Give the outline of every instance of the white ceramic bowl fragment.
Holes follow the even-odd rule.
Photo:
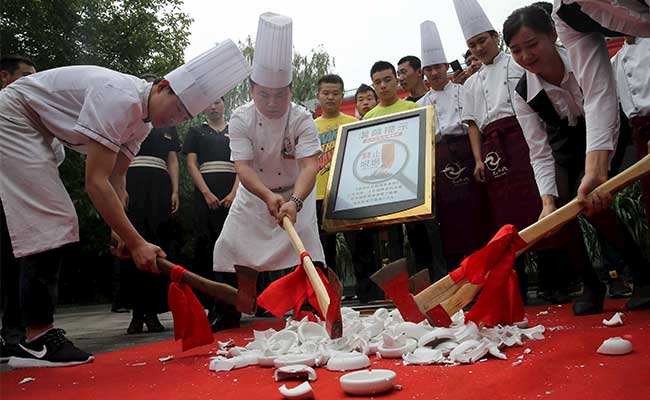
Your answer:
[[[343,371],[356,370],[369,367],[370,365],[370,361],[367,355],[356,352],[346,353],[337,354],[331,357],[327,363],[326,368],[331,371]]]
[[[340,383],[342,388],[346,393],[354,395],[363,395],[367,396],[385,392],[393,389],[395,384],[396,375],[395,371],[383,369],[372,369],[368,370],[358,371],[346,374],[340,377]]]
[[[308,366],[304,365],[289,365],[287,366],[281,367],[275,370],[274,375],[275,380],[278,381],[289,379],[306,379],[310,381],[314,381],[317,379],[317,375],[314,369]]]
[[[612,327],[617,326],[621,326],[623,325],[623,321],[622,319],[623,313],[619,312],[616,312],[609,320],[607,319],[603,319],[602,322],[605,326]]]
[[[301,322],[298,328],[298,337],[302,343],[314,341],[317,342],[329,339],[329,336],[326,330],[321,324],[315,322],[311,322]]]
[[[312,387],[307,381],[295,387],[291,388],[287,388],[286,385],[282,385],[278,390],[286,399],[297,400],[305,400],[314,398]]]
[[[624,339],[620,337],[611,337],[613,338],[606,339],[597,350],[598,353],[606,355],[624,355],[629,353],[633,351],[632,343],[628,340]]]
[[[275,367],[279,368],[284,366],[291,365],[299,364],[306,365],[311,367],[315,365],[317,356],[319,355],[311,353],[312,354],[289,354],[280,356],[274,359],[274,363]]]

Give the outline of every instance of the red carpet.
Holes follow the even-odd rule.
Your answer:
[[[540,323],[548,328],[563,327],[554,331],[547,330],[545,340],[527,342],[524,347],[506,349],[508,360],[491,359],[472,365],[450,367],[436,366],[402,366],[400,360],[382,360],[374,362],[372,367],[394,369],[397,373],[397,381],[404,389],[376,397],[390,399],[536,399],[540,398],[563,399],[650,399],[650,311],[625,312],[625,326],[607,329],[600,321],[623,309],[623,302],[608,302],[605,314],[577,318],[572,315],[570,305],[530,308],[526,310],[531,326]],[[208,370],[208,352],[216,350],[216,343],[181,354],[180,343],[165,342],[109,353],[97,355],[94,364],[67,368],[14,370],[0,375],[0,398],[5,399],[61,399],[70,400],[93,399],[258,399],[282,399],[277,389],[282,384],[274,381],[273,370],[251,367],[233,371],[216,373]],[[316,399],[338,399],[347,397],[337,384],[340,374],[317,368],[318,380],[312,383]],[[626,356],[605,356],[597,354],[596,350],[605,338],[629,334],[636,351]],[[253,337],[251,326],[215,335],[222,341],[232,337],[240,345],[246,344],[245,338]],[[257,329],[282,328],[283,321],[253,325]],[[533,351],[525,356],[521,365],[511,365],[528,347]],[[162,364],[158,359],[171,354],[175,356],[174,360]],[[19,385],[24,377],[34,377],[35,381]],[[550,312],[546,315],[536,315],[545,310]],[[298,382],[288,382],[290,388]]]

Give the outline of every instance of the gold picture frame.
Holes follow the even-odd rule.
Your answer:
[[[339,126],[323,207],[323,229],[330,232],[346,231],[424,219],[435,218],[434,196],[435,162],[434,110],[432,105],[376,118]]]

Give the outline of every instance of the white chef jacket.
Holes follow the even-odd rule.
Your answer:
[[[284,116],[274,120],[264,117],[256,108],[252,101],[236,109],[229,122],[231,157],[233,161],[252,160],[254,169],[266,187],[288,199],[293,192],[294,185],[299,174],[298,159],[320,154],[321,148],[318,131],[310,113],[302,107],[292,103]],[[287,235],[270,214],[264,201],[250,192],[240,183],[237,193],[225,222],[222,232],[215,245],[213,266],[215,271],[234,272],[234,264],[247,266],[263,271],[285,269],[301,263]],[[315,187],[304,201],[302,210],[298,212],[295,227],[304,245],[314,261],[324,262],[324,253],[320,242],[316,214]]]
[[[463,121],[474,121],[482,131],[487,125],[495,121],[515,115],[512,103],[512,99],[515,88],[524,71],[510,56],[500,51],[491,64],[485,64],[465,82],[464,87],[463,107],[461,117]]]
[[[625,44],[613,58],[612,62],[615,72],[617,88],[622,108],[628,118],[632,118],[638,116],[650,116],[650,38],[637,38],[634,44]]]
[[[561,4],[567,4],[576,3],[580,5],[580,10],[603,27],[612,31],[634,36],[646,37],[650,36],[650,0],[554,0],[554,10],[557,10]]]
[[[513,97],[516,114],[529,147],[529,154],[540,196],[547,195],[558,196],[555,172],[555,162],[549,142],[545,124],[539,116],[516,91]],[[537,74],[526,71],[527,87],[527,96],[529,100],[535,97],[541,90],[545,91],[560,119],[568,119],[569,126],[576,126],[579,118],[584,116],[583,96],[572,69],[565,49],[559,48],[558,51],[565,67],[565,73],[559,87],[547,82]]]
[[[116,152],[120,151],[132,159],[151,128],[150,124],[143,122],[147,115],[147,103],[152,84],[131,76],[94,66],[73,66],[44,71],[22,78],[0,92],[0,193],[15,257],[21,257],[50,250],[78,240],[78,222],[74,206],[58,174],[57,163],[60,159],[56,138],[67,146],[83,152],[92,139]]]
[[[421,106],[433,105],[435,110],[435,128],[436,140],[440,140],[441,135],[460,135],[467,134],[466,126],[461,121],[461,114],[463,107],[463,86],[449,81],[442,90],[437,90],[431,89],[420,99],[416,103]]]
[[[136,77],[96,66],[71,66],[42,71],[16,81],[6,90],[15,90],[20,93],[29,107],[38,114],[43,125],[66,146],[85,153],[85,147],[92,140],[100,143],[115,152],[121,151],[131,160],[138,153],[140,145],[153,126],[143,121],[148,116],[148,100],[152,84]]]

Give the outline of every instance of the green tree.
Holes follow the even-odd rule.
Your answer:
[[[102,66],[126,73],[137,75],[147,72],[162,75],[183,63],[184,50],[189,43],[191,18],[180,10],[183,0],[3,0],[0,12],[0,54],[24,54],[33,58],[39,70],[71,65],[85,64]],[[62,301],[98,300],[95,289],[100,288],[106,293],[109,280],[106,275],[111,268],[88,268],[89,266],[110,265],[111,259],[108,255],[108,230],[87,196],[84,185],[84,157],[73,151],[67,151],[66,158],[60,170],[62,179],[68,190],[75,206],[79,219],[81,241],[75,249],[74,255],[66,258],[65,268],[62,272],[61,293]]]

